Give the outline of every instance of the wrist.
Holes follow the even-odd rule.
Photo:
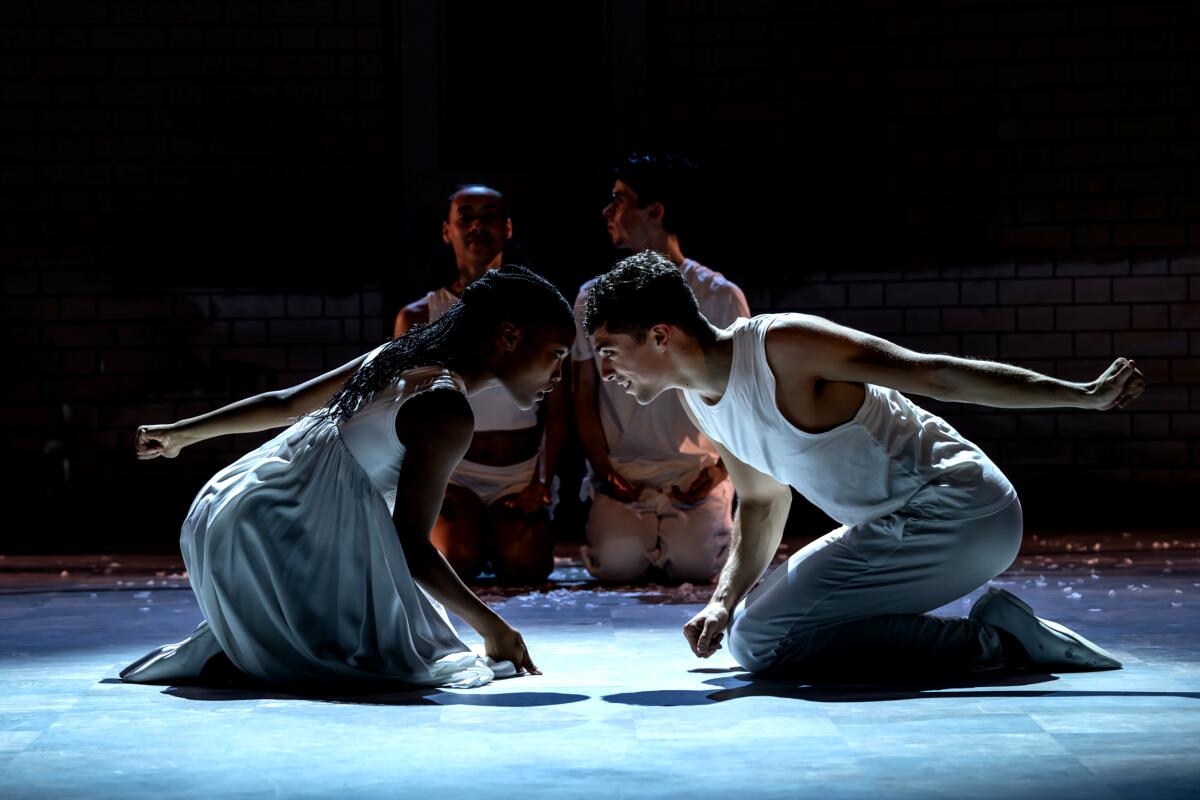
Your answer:
[[[729,594],[718,589],[709,600],[708,605],[711,610],[721,609],[732,615],[733,610],[736,605],[736,600],[732,598]]]
[[[201,440],[189,426],[176,423],[167,426],[166,431],[170,436],[173,443],[180,448],[188,446]]]
[[[480,620],[480,624],[476,628],[477,632],[486,639],[493,638],[502,634],[511,628],[506,621],[495,612],[487,607],[487,614]]]
[[[1099,388],[1099,381],[1095,380],[1087,383],[1079,383],[1069,384],[1073,391],[1076,405],[1081,408],[1090,409],[1097,407],[1097,391]]]

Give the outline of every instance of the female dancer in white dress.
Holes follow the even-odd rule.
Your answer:
[[[259,431],[292,423],[285,431],[215,475],[199,492],[183,524],[180,547],[205,622],[185,641],[153,651],[120,673],[129,682],[178,682],[203,679],[228,662],[258,680],[291,685],[392,681],[416,685],[475,686],[507,672],[538,672],[519,633],[473,595],[428,539],[451,473],[472,439],[473,419],[466,395],[500,383],[523,408],[533,406],[556,382],[576,332],[570,307],[552,285],[523,267],[503,267],[477,280],[464,293],[461,302],[432,324],[418,327],[332,372],[291,389],[259,395],[189,420],[139,428],[135,442],[138,458],[173,457],[186,445],[224,434]],[[486,661],[459,641],[442,604],[483,635]]]

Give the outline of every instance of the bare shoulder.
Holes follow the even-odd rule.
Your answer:
[[[779,315],[770,325],[765,336],[766,359],[779,377],[781,369],[791,377],[812,377],[823,372],[822,365],[847,357],[853,344],[855,331],[820,317],[804,314],[791,313]]]
[[[847,329],[821,317],[799,313],[778,314],[770,323],[765,335],[766,345],[770,351],[778,349],[789,353],[795,349],[813,345],[829,339],[842,337]]]
[[[398,336],[402,335],[414,326],[428,323],[430,316],[428,299],[424,297],[420,299],[402,307],[396,317],[394,335]]]
[[[456,389],[439,388],[426,391],[406,401],[396,415],[396,428],[399,439],[407,448],[440,449],[457,459],[466,451],[474,432],[474,417],[466,396]]]

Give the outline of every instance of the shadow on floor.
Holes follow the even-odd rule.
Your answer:
[[[1057,690],[1053,689],[1027,690],[1004,688],[1049,683],[1059,679],[1051,674],[1018,674],[918,680],[910,678],[890,679],[881,677],[874,679],[860,678],[850,682],[800,681],[758,677],[737,669],[701,669],[691,671],[706,674],[737,672],[741,674],[707,680],[706,684],[720,688],[716,690],[663,690],[621,693],[604,696],[603,701],[627,705],[668,707],[705,705],[749,697],[770,697],[828,703],[893,701],[919,699],[1011,697],[1177,697],[1187,699],[1200,699],[1200,693],[1174,692],[1104,691]]]
[[[337,704],[404,706],[440,706],[457,705],[519,708],[562,705],[588,700],[588,695],[548,692],[477,693],[472,691],[457,692],[428,687],[408,687],[332,693],[282,691],[276,688],[248,684],[231,686],[178,685],[165,687],[161,694],[193,701],[217,702],[267,700],[301,700],[320,703]],[[106,678],[100,683],[133,685],[116,678]]]

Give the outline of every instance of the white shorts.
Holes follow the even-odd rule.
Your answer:
[[[511,494],[516,494],[530,485],[534,480],[539,454],[536,454],[527,460],[515,464],[499,466],[484,465],[465,460],[460,461],[450,478],[449,483],[469,490],[479,497],[485,506],[489,506],[497,500]],[[556,503],[557,493],[552,483],[552,510]]]

